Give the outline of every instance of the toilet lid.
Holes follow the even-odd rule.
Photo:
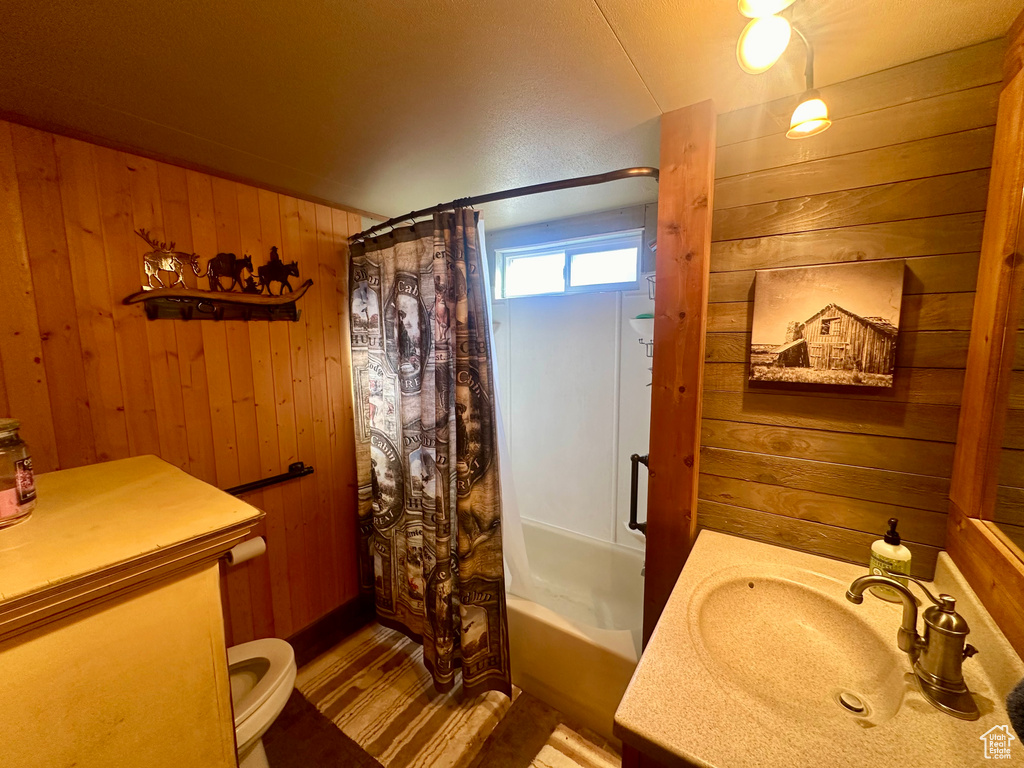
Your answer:
[[[229,674],[235,666],[261,658],[268,660],[268,670],[248,695],[244,696],[240,701],[234,701],[234,721],[236,728],[268,699],[274,690],[291,677],[294,681],[295,662],[293,649],[286,641],[275,638],[265,638],[230,647],[228,651]]]

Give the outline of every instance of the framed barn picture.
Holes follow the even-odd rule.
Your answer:
[[[801,384],[892,387],[905,267],[903,260],[885,260],[766,270],[758,270],[755,277],[753,322],[750,353],[750,380]]]

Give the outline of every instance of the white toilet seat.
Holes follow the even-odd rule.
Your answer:
[[[236,738],[240,758],[256,744],[280,713],[292,692],[296,675],[296,667],[293,648],[286,642],[275,638],[266,638],[242,644],[228,648],[229,673],[234,669],[261,659],[267,661],[267,668],[251,691],[233,702]]]

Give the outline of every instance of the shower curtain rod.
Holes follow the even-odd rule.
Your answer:
[[[659,169],[652,167],[632,167],[599,174],[531,185],[483,195],[459,199],[412,212],[404,216],[394,218],[349,237],[349,242],[353,243],[400,223],[436,213],[463,207],[468,207],[501,200],[541,193],[599,184],[629,178],[648,178],[659,179]]]

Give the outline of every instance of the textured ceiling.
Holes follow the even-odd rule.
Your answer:
[[[793,44],[778,67],[761,76],[745,75],[734,62],[735,40],[744,23],[731,0],[577,0],[372,2],[297,0],[291,2],[78,0],[74,4],[5,0],[0,5],[0,110],[42,124],[65,128],[300,193],[391,216],[453,198],[633,165],[657,165],[658,116],[663,112],[710,97],[722,112],[800,91],[803,52]],[[1018,0],[798,0],[791,14],[815,42],[819,86],[1003,35],[1021,6]],[[657,185],[647,179],[492,204],[484,209],[490,229],[655,199]]]

